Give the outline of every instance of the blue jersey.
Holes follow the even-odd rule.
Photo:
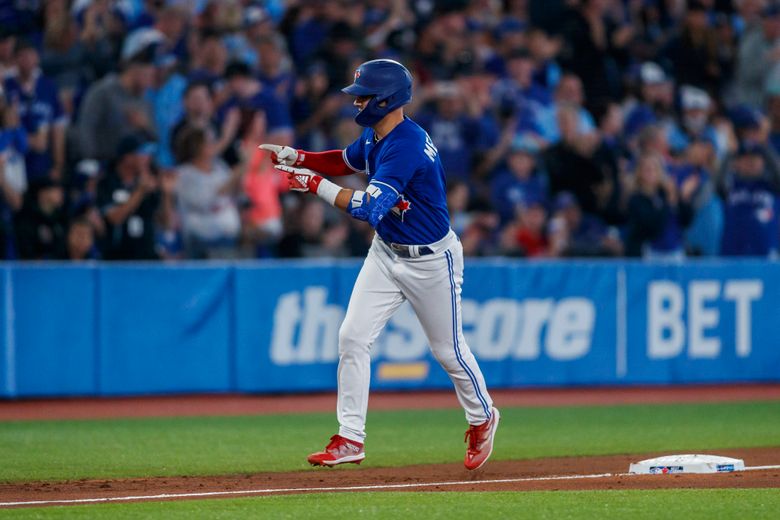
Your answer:
[[[429,244],[440,240],[448,233],[450,226],[446,198],[446,187],[445,174],[436,148],[427,133],[408,117],[380,141],[374,142],[374,129],[366,128],[358,139],[344,150],[344,159],[352,169],[366,174],[370,183],[382,190],[391,190],[399,196],[399,203],[376,226],[377,234],[386,242],[411,245]]]
[[[780,239],[780,220],[778,213],[780,202],[773,186],[766,179],[747,179],[734,176],[724,203],[725,207],[724,227],[722,247],[722,254],[729,256],[766,256],[777,252]]]
[[[33,92],[29,93],[24,90],[16,77],[7,78],[4,85],[6,96],[10,103],[19,102],[19,113],[21,124],[29,134],[35,134],[43,127],[50,127],[68,122],[62,108],[55,84],[43,75],[38,74],[35,83]],[[51,151],[38,152],[29,148],[25,155],[27,175],[30,180],[47,176],[53,164],[53,159]]]

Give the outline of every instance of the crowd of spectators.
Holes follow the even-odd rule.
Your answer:
[[[174,0],[8,0],[0,9],[0,259],[145,259],[361,256],[367,249],[374,230],[315,199],[287,192],[285,180],[257,144],[268,142],[312,150],[343,148],[359,135],[352,99],[340,92],[361,62],[377,57],[402,61],[415,75],[414,100],[405,111],[431,134],[446,171],[452,226],[461,237],[466,254],[536,257],[617,256],[676,259],[688,256],[743,255],[775,257],[780,239],[780,6],[766,0]],[[363,187],[365,179],[355,176],[337,179],[349,187]]]

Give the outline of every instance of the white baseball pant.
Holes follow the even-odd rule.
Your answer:
[[[408,300],[420,321],[434,356],[448,374],[454,385],[458,400],[464,409],[468,424],[478,425],[489,419],[493,404],[480,369],[463,336],[461,320],[461,287],[463,279],[463,247],[454,232],[450,231],[441,241],[428,245],[435,253],[415,258],[400,257],[384,242],[376,236],[354,286],[344,321],[339,332],[338,394],[337,411],[341,436],[362,443],[364,439],[370,379],[370,348],[391,316],[404,301]]]

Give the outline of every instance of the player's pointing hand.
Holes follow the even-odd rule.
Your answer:
[[[319,185],[323,178],[315,172],[305,168],[298,168],[282,165],[278,165],[274,168],[286,173],[290,189],[294,191],[317,193]]]
[[[299,156],[298,151],[291,147],[272,144],[261,144],[258,148],[271,152],[273,161],[281,165],[292,166],[298,164]]]

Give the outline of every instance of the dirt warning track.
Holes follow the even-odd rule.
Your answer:
[[[716,488],[780,488],[780,468],[708,475],[626,475],[630,462],[661,454],[642,454],[592,457],[568,457],[515,461],[493,461],[477,472],[468,472],[459,464],[423,465],[394,468],[320,468],[296,472],[217,476],[143,478],[107,480],[85,480],[0,484],[0,507],[13,507],[95,503],[111,501],[136,501],[217,498],[329,492],[402,491],[502,491]],[[780,465],[780,448],[752,448],[746,449],[718,450],[717,454],[744,459],[747,466]]]

